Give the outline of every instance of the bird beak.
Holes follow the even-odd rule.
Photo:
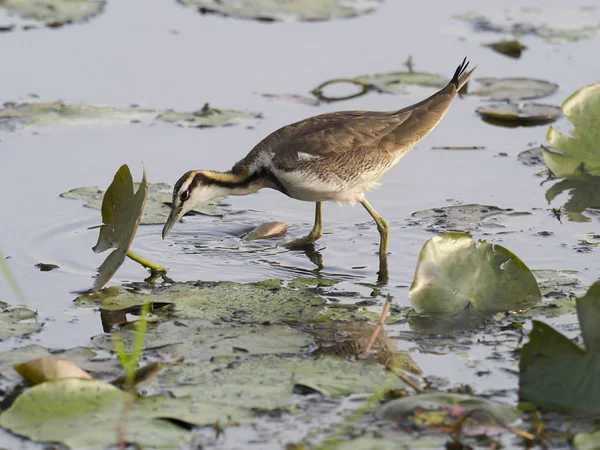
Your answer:
[[[176,222],[178,222],[184,214],[184,213],[181,207],[172,207],[171,211],[167,220],[163,228],[162,235],[162,239],[164,240]]]

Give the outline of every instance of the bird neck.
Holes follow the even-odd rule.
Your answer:
[[[254,172],[244,171],[237,173],[233,173],[232,171],[220,172],[205,170],[197,172],[195,177],[204,185],[213,186],[223,193],[221,195],[247,195],[255,192],[270,185],[264,175],[260,172]]]

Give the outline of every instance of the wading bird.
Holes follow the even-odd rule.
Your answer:
[[[387,282],[388,273],[387,264],[388,222],[366,201],[365,192],[376,186],[379,178],[399,161],[408,151],[440,122],[458,91],[468,80],[475,68],[466,73],[468,63],[465,58],[456,70],[448,85],[424,100],[400,110],[388,112],[362,111],[346,111],[321,114],[283,127],[269,135],[259,143],[229,171],[193,170],[187,172],[175,183],[171,211],[162,231],[163,240],[184,214],[207,201],[222,196],[251,194],[263,188],[273,188],[294,199],[316,203],[314,227],[307,236],[282,244],[292,247],[313,243],[322,236],[322,201],[352,204],[361,203],[375,221],[380,235],[379,255],[380,261],[379,282]]]

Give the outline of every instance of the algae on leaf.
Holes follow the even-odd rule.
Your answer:
[[[178,0],[184,6],[197,8],[200,13],[216,13],[237,18],[265,21],[286,20],[311,21],[320,21],[335,18],[348,18],[371,12],[380,5],[381,0],[288,0],[284,1],[276,0]]]
[[[36,21],[50,27],[58,27],[68,23],[79,22],[83,22],[101,13],[104,9],[106,2],[105,0],[0,0],[0,9],[4,9],[8,12],[19,16],[23,19]]]
[[[162,183],[149,183],[147,199],[143,209],[143,214],[139,225],[164,224],[170,212],[169,205],[172,199],[172,189],[170,185]],[[79,187],[64,193],[60,194],[61,197],[75,199],[86,200],[85,207],[101,210],[102,201],[105,191],[96,187]],[[226,215],[227,211],[218,205],[224,198],[217,198],[209,201],[194,209],[190,213],[221,217]],[[141,184],[136,182],[134,186],[137,190]]]
[[[420,313],[434,313],[457,312],[469,307],[473,308],[478,312],[489,313],[529,308],[539,302],[541,295],[537,282],[528,267],[515,255],[504,247],[481,240],[475,243],[470,234],[449,232],[433,237],[425,243],[419,256],[414,278],[409,291],[409,298],[414,309]]]
[[[585,348],[581,348],[569,339],[546,324],[538,321],[533,321],[533,328],[529,335],[529,342],[522,347],[519,365],[519,397],[543,408],[571,414],[594,415],[600,414],[600,380],[597,375],[600,371],[600,332],[597,324],[600,319],[600,282],[595,282],[583,297],[577,299],[577,312]]]

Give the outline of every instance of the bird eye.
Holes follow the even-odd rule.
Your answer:
[[[180,198],[181,196],[181,201],[184,202],[189,198],[189,191],[185,191],[181,193]]]

